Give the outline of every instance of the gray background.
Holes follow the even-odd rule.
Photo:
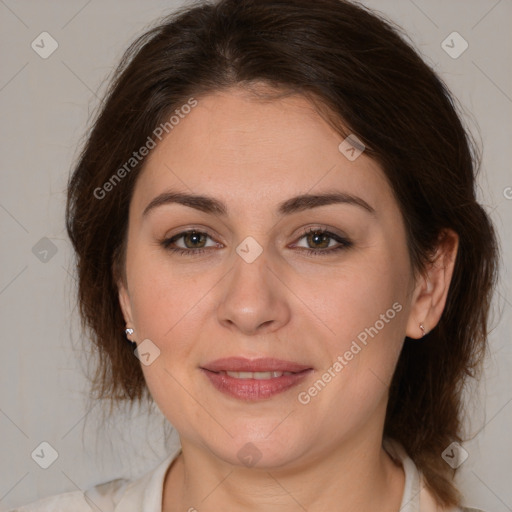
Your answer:
[[[0,0],[1,73],[0,77],[1,137],[3,146],[1,154],[0,221],[1,228],[0,307],[2,335],[0,366],[0,511],[50,494],[79,489],[119,476],[135,477],[156,465],[167,453],[162,436],[162,417],[158,411],[150,418],[136,410],[128,422],[119,415],[103,426],[98,422],[99,405],[90,409],[85,400],[87,385],[74,302],[75,283],[71,248],[64,229],[65,185],[87,125],[87,120],[104,92],[107,77],[129,43],[155,19],[185,2],[166,1],[25,1]],[[512,375],[511,368],[512,296],[508,269],[512,256],[510,229],[512,224],[511,125],[512,102],[511,75],[511,0],[372,0],[363,3],[377,9],[402,26],[428,62],[438,71],[465,108],[466,121],[484,145],[483,171],[480,180],[480,197],[499,230],[503,252],[502,274],[495,302],[490,356],[485,363],[485,380],[466,395],[471,419],[466,429],[475,438],[462,446],[469,454],[457,477],[467,503],[494,512],[512,511]],[[40,468],[30,455],[45,440],[58,452],[58,459],[47,469]],[[46,59],[41,58],[30,45],[45,30],[58,42],[58,49]],[[468,42],[469,48],[457,58],[450,57],[440,44],[455,30]],[[454,51],[461,48],[460,42],[448,40]]]

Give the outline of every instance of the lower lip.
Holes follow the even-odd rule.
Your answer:
[[[269,379],[239,379],[231,377],[225,374],[217,373],[201,368],[201,369],[216,389],[230,396],[241,400],[252,401],[267,399],[273,396],[288,390],[302,382],[312,370],[310,369],[290,375],[286,375]]]

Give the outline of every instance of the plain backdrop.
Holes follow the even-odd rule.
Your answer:
[[[135,412],[128,420],[119,415],[103,426],[98,421],[99,407],[86,408],[83,348],[88,342],[80,339],[74,302],[75,282],[71,247],[64,228],[65,187],[90,115],[104,92],[106,79],[129,43],[156,19],[186,2],[151,0],[0,1],[0,92],[1,168],[0,207],[1,243],[0,289],[1,338],[0,385],[0,511],[52,494],[79,489],[120,476],[133,478],[154,467],[168,452],[162,434],[162,418],[157,410],[153,416]],[[371,0],[363,3],[378,10],[403,27],[418,50],[448,84],[466,111],[466,121],[484,146],[479,196],[499,230],[502,248],[502,273],[495,303],[490,357],[486,360],[484,381],[466,395],[472,411],[468,431],[474,438],[463,445],[469,456],[460,469],[458,481],[468,504],[494,512],[512,511],[512,353],[511,349],[512,303],[509,268],[512,257],[512,175],[510,170],[512,133],[511,39],[512,0]],[[58,457],[48,469],[40,468],[32,454],[49,442]],[[59,46],[45,59],[31,46],[46,31]],[[53,44],[46,34],[45,52]],[[453,58],[467,44],[467,50]]]

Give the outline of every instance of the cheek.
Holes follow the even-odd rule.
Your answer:
[[[160,248],[145,249],[141,248],[132,255],[130,280],[133,293],[132,299],[134,320],[140,334],[147,338],[154,339],[156,343],[165,344],[171,339],[177,339],[174,333],[187,325],[196,313],[202,296],[212,285],[207,270],[199,276],[191,276],[183,266],[171,265],[171,259]]]
[[[325,276],[325,286],[319,287],[314,275],[298,280],[299,293],[308,300],[318,317],[323,319],[331,334],[328,339],[334,340],[334,348],[338,351],[345,348],[348,350],[351,341],[361,334],[360,338],[363,343],[368,329],[375,334],[375,327],[384,338],[395,339],[404,328],[405,324],[406,297],[409,284],[408,275],[408,261],[406,255],[393,250],[384,244],[376,245],[372,248],[365,248],[364,255],[354,257]]]
[[[405,250],[393,251],[391,243],[376,245],[374,250],[366,250],[364,258],[355,258],[352,263],[341,268],[329,278],[329,284],[322,299],[317,295],[317,303],[323,310],[325,322],[329,326],[331,333],[325,346],[328,352],[323,370],[336,374],[332,400],[354,401],[368,405],[374,400],[379,400],[390,382],[404,338],[407,320],[408,260]],[[338,362],[337,366],[333,369],[334,362]]]
[[[197,360],[195,343],[205,319],[198,318],[209,297],[201,298],[212,285],[201,287],[202,282],[192,283],[185,275],[172,272],[155,257],[152,261],[149,257],[140,259],[145,263],[138,266],[139,272],[131,274],[134,292],[132,300],[136,327],[140,337],[139,341],[149,339],[158,347],[159,356],[149,365],[140,364],[145,380],[151,395],[164,416],[179,430],[185,431],[190,428],[190,424],[200,424],[205,422],[204,413],[190,397],[190,393],[196,395],[190,378],[196,375],[191,367]]]

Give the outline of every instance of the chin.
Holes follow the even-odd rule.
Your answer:
[[[289,428],[278,433],[272,430],[276,428],[277,423],[273,421],[268,423],[269,429],[261,433],[256,433],[251,429],[246,430],[238,429],[235,437],[225,444],[207,443],[212,452],[219,458],[232,465],[243,467],[268,470],[286,466],[304,454],[308,441],[290,432]]]

